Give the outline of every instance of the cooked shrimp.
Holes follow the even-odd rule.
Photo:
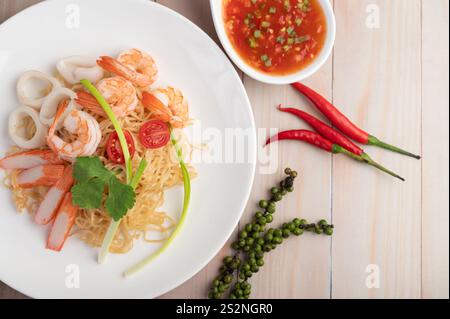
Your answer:
[[[76,216],[79,208],[72,203],[72,195],[69,191],[64,197],[63,201],[58,211],[53,224],[47,240],[46,248],[56,251],[60,251],[62,248],[75,222]]]
[[[17,183],[19,187],[24,188],[31,188],[37,186],[51,186],[55,184],[59,180],[63,174],[64,169],[64,165],[54,165],[51,164],[47,165],[42,165],[31,168],[23,171],[18,175],[17,179]]]
[[[90,156],[95,152],[101,139],[101,131],[98,122],[92,116],[87,113],[74,108],[71,111],[63,121],[63,127],[71,134],[77,135],[77,138],[71,142],[67,142],[57,135],[56,128],[58,122],[61,116],[64,114],[68,104],[67,99],[58,109],[54,121],[50,127],[47,139],[47,143],[52,150],[60,156],[60,157],[69,161],[73,161],[77,156]]]
[[[74,181],[72,171],[72,166],[67,166],[64,171],[62,176],[48,191],[38,208],[34,219],[36,223],[43,225],[48,224],[52,220],[56,213],[65,195],[70,189]]]
[[[138,87],[147,87],[156,81],[158,72],[156,64],[152,57],[146,53],[136,49],[130,49],[121,53],[117,59],[107,56],[101,56],[97,63],[100,66],[107,71],[123,77],[130,81]]]
[[[144,91],[142,94],[142,102],[144,106],[155,113],[154,117],[169,123],[174,127],[179,128],[185,127],[189,121],[189,109],[188,104],[181,91],[172,87],[167,87],[154,90],[150,92]]]
[[[51,150],[32,150],[30,151],[25,151],[17,153],[7,156],[0,160],[0,168],[7,169],[28,169],[37,166],[47,164],[61,164],[64,162]]]
[[[100,93],[105,99],[112,109],[115,115],[119,117],[125,115],[136,108],[138,101],[136,90],[130,82],[121,77],[114,77],[106,78],[98,82],[97,88]],[[77,103],[87,110],[89,110],[95,114],[107,117],[106,114],[95,98],[90,94],[84,91],[78,91],[76,101]]]

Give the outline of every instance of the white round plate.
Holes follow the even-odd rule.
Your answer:
[[[89,247],[73,235],[59,254],[44,248],[49,228],[35,225],[28,214],[17,214],[8,189],[0,187],[0,280],[29,296],[37,298],[149,298],[156,297],[176,287],[191,277],[207,264],[225,243],[241,216],[249,195],[254,175],[256,156],[256,137],[253,117],[249,101],[242,84],[230,62],[214,42],[195,25],[170,9],[146,0],[53,0],[40,3],[21,12],[0,26],[0,94],[1,98],[0,119],[2,130],[0,137],[0,151],[4,153],[12,143],[7,133],[8,114],[19,104],[15,92],[16,81],[22,72],[32,69],[52,73],[59,58],[74,55],[98,56],[103,55],[116,55],[126,48],[136,47],[149,52],[157,62],[160,73],[159,84],[170,84],[181,89],[190,102],[191,116],[199,121],[203,130],[210,128],[223,134],[226,128],[248,129],[246,148],[247,160],[243,163],[224,164],[219,162],[195,164],[199,175],[192,183],[191,203],[188,217],[183,229],[166,251],[137,275],[125,279],[122,275],[124,270],[157,249],[158,245],[137,242],[131,252],[121,255],[109,254],[107,264],[100,265],[95,262],[98,250]],[[178,187],[166,196],[167,208],[177,216],[182,206],[182,188]]]

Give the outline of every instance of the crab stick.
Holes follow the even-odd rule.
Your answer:
[[[49,190],[40,204],[34,219],[37,224],[46,225],[52,220],[56,213],[65,195],[70,189],[74,181],[72,173],[72,166],[67,166],[64,171],[62,176]]]
[[[51,164],[47,165],[40,165],[23,171],[18,175],[17,179],[17,183],[19,187],[24,188],[31,188],[37,186],[51,186],[55,184],[62,176],[64,171],[64,165],[56,165]]]
[[[51,164],[61,164],[64,162],[51,150],[31,150],[13,154],[0,159],[0,168],[7,169],[27,169],[35,167],[40,165]]]
[[[69,191],[64,197],[63,202],[62,202],[54,221],[47,241],[46,248],[52,250],[57,251],[61,250],[74,224],[78,209],[79,208],[72,203],[72,195]]]

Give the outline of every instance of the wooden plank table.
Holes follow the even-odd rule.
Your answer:
[[[302,172],[295,193],[283,202],[276,215],[276,221],[300,216],[313,220],[324,217],[335,223],[336,231],[332,238],[305,236],[299,240],[290,240],[267,258],[265,267],[251,280],[255,298],[449,298],[449,179],[449,101],[448,0],[340,0],[334,2],[337,25],[337,36],[333,55],[322,69],[305,82],[330,99],[358,124],[387,141],[423,155],[423,160],[417,161],[371,147],[366,147],[374,159],[401,173],[408,181],[403,183],[340,156],[331,156],[300,143],[285,143],[279,146],[279,167],[290,166]],[[257,127],[286,129],[301,125],[299,121],[278,113],[274,106],[279,103],[297,105],[320,117],[309,103],[287,86],[272,86],[263,84],[241,75],[253,107]],[[210,264],[188,281],[162,297],[167,298],[204,298],[210,283],[217,272],[221,259],[228,251],[227,245]],[[207,0],[156,0],[190,19],[217,41]],[[252,193],[243,220],[247,221],[256,208],[255,203],[280,176],[280,172],[273,175],[257,174]],[[41,0],[0,0],[0,23],[15,13]],[[0,282],[0,298],[22,298],[27,297]]]

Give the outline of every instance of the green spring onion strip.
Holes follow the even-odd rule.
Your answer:
[[[128,277],[134,274],[145,267],[147,265],[155,258],[165,251],[168,246],[169,246],[180,231],[181,230],[186,218],[190,200],[191,187],[190,182],[190,178],[189,173],[187,167],[182,158],[182,154],[181,150],[178,145],[176,140],[171,131],[171,141],[175,148],[182,172],[184,189],[184,193],[183,206],[181,216],[177,226],[174,230],[170,236],[159,250],[151,255],[142,260],[124,272],[124,276]]]
[[[124,156],[126,171],[126,181],[128,185],[131,181],[132,175],[132,171],[130,155],[127,144],[125,136],[121,127],[114,113],[109,105],[100,93],[96,88],[89,80],[84,79],[80,81],[83,86],[94,96],[105,112],[112,123],[116,132],[117,132],[119,140],[122,150]]]
[[[120,224],[121,220],[117,221],[112,220],[108,228],[101,246],[100,252],[98,256],[98,263],[104,263],[115,235]],[[144,158],[140,162],[137,170],[131,181],[130,185],[134,190],[137,186],[148,164],[148,163]]]
[[[130,154],[123,131],[115,115],[107,102],[96,88],[89,80],[84,79],[79,82],[94,96],[105,112],[112,123],[117,133],[124,157],[126,174],[126,182],[131,185],[134,189],[137,185],[147,165],[146,159],[142,159],[140,163],[137,171],[134,177],[132,177],[132,170]],[[98,263],[104,263],[115,234],[120,224],[121,220],[117,221],[112,220],[105,235],[98,258]]]
[[[132,179],[130,185],[134,190],[137,186],[148,164],[148,162],[143,158],[140,162],[135,174]]]
[[[120,224],[121,220],[115,221],[112,219],[110,223],[102,243],[99,254],[97,260],[98,263],[101,264],[105,262],[108,252],[118,228]]]

